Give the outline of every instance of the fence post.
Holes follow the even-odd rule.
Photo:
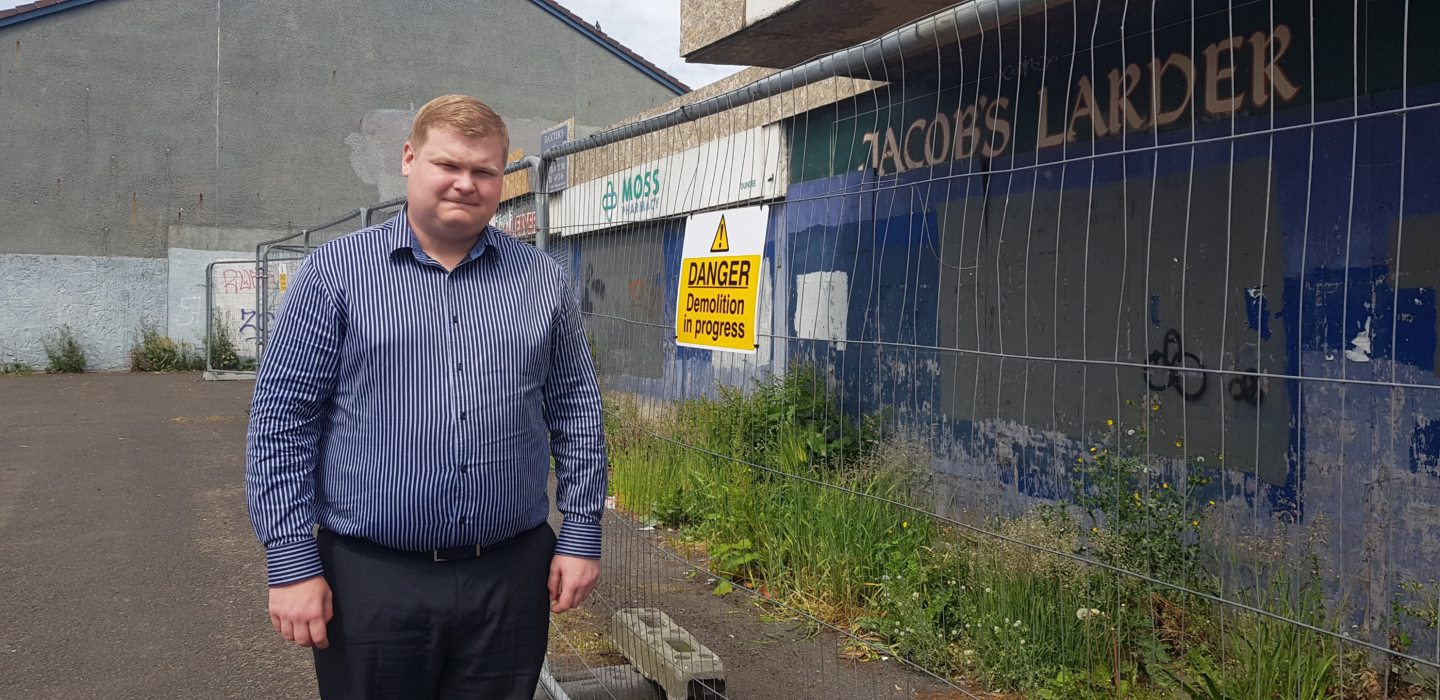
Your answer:
[[[549,242],[549,222],[547,178],[550,160],[542,156],[537,160],[534,170],[535,185],[532,189],[534,193],[536,212],[536,247],[543,251],[547,250]]]

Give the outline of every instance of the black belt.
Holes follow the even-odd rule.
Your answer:
[[[389,555],[407,558],[424,559],[436,562],[458,561],[476,558],[484,553],[508,543],[512,538],[488,545],[468,545],[439,549],[418,551],[397,549],[382,545],[366,539],[341,535],[325,528],[320,528],[320,532],[327,534],[352,545]]]

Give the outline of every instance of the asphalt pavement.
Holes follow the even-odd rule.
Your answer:
[[[251,532],[243,499],[243,444],[251,382],[207,382],[189,373],[0,377],[0,698],[209,698],[314,697],[315,691],[309,651],[289,646],[270,628],[266,613],[263,552]]]

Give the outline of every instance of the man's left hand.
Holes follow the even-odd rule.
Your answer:
[[[562,613],[578,607],[584,602],[595,586],[600,573],[600,560],[561,555],[555,555],[552,560],[548,584],[552,613]]]

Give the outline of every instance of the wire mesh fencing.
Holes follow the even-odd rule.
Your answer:
[[[624,665],[676,669],[683,693],[723,697],[978,697],[999,690],[1039,697],[1440,698],[1440,457],[1436,288],[1440,280],[1435,129],[1440,128],[1440,6],[1403,0],[977,0],[956,5],[874,40],[687,107],[546,152],[540,163],[568,155],[568,187],[507,203],[496,224],[542,245],[569,271],[601,379],[612,468],[603,581],[587,606],[554,621],[549,669],[605,698],[656,692]]]
[[[849,687],[867,698],[934,685],[962,695],[1000,689],[1060,697],[1190,694],[1207,697],[1440,697],[1440,639],[1436,635],[1440,485],[1434,465],[1435,339],[1432,167],[1436,95],[1435,7],[1405,2],[1080,2],[968,2],[870,43],[860,68],[707,117],[569,154],[576,185],[551,196],[551,234],[563,243],[606,392],[615,499],[612,529],[637,543],[616,563],[614,608],[686,606],[676,623],[703,626],[668,560],[726,601],[746,601],[834,636],[824,647],[765,643],[781,662],[733,649],[727,696],[831,697]],[[719,255],[723,213],[729,245],[758,236],[759,260],[740,280],[741,257]],[[769,690],[743,690],[746,673],[766,673]],[[879,670],[892,660],[911,667],[897,682]]]

